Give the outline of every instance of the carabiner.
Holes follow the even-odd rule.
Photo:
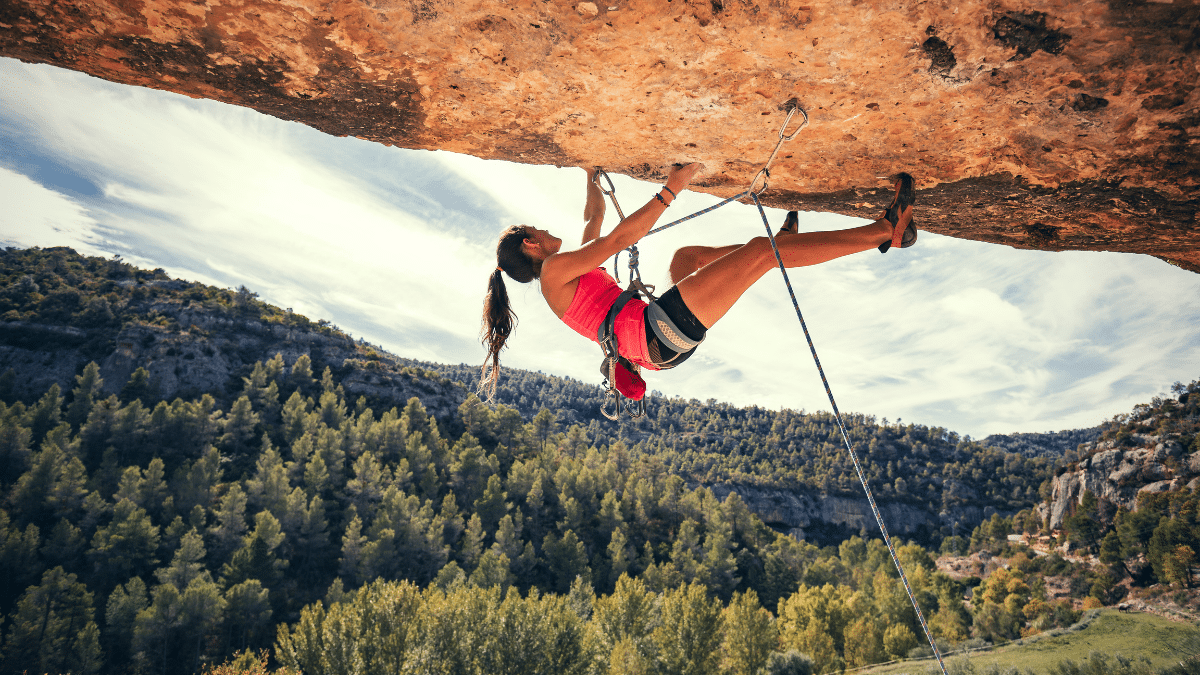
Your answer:
[[[779,134],[779,138],[783,141],[790,141],[804,128],[809,124],[809,120],[805,111],[800,106],[796,106],[789,109],[788,115],[780,129]],[[790,135],[785,136],[784,133],[793,116],[798,110],[804,118],[803,123]]]
[[[625,407],[626,414],[632,419],[636,419],[645,416],[646,412],[645,403],[644,399],[636,401],[627,401]]]
[[[807,113],[799,106],[794,106],[789,109],[787,117],[779,131],[779,139],[773,151],[761,170],[757,173],[746,191],[760,196],[767,188],[767,180],[769,176],[769,169],[784,142],[792,139],[809,124]],[[788,124],[798,110],[803,117],[805,122],[789,135],[785,135]],[[760,177],[764,180],[762,187],[756,191],[755,187]]]
[[[614,185],[607,173],[604,171],[602,167],[597,166],[593,175],[592,182],[596,183],[601,189],[602,193],[610,197],[614,197],[616,190]],[[602,176],[608,184],[609,189],[605,190],[599,180]]]
[[[768,186],[769,173],[769,169],[764,167],[755,177],[752,181],[748,190],[749,193],[760,197],[766,190]],[[762,188],[757,191],[754,190],[754,185],[758,182],[759,177],[763,178]]]
[[[612,421],[619,421],[620,415],[620,408],[619,395],[614,387],[608,385],[606,380],[607,391],[605,399],[600,408],[600,412],[608,419]],[[610,405],[612,412],[609,412]]]

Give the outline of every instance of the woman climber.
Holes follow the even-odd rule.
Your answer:
[[[606,260],[644,238],[679,192],[689,185],[703,164],[674,165],[663,189],[606,235],[599,234],[606,206],[595,176],[589,176],[581,247],[562,252],[562,239],[532,226],[512,226],[501,234],[497,248],[497,266],[491,276],[483,310],[483,340],[489,351],[481,379],[481,389],[491,399],[497,384],[499,355],[516,322],[500,272],[523,284],[538,279],[543,297],[555,315],[583,336],[598,342],[598,331],[623,291],[602,266]],[[650,304],[634,299],[619,309],[612,326],[622,356],[634,364],[652,370],[674,367],[688,358],[705,335],[752,284],[777,264],[768,237],[758,236],[743,244],[723,246],[685,246],[674,253],[669,269],[672,288]],[[844,230],[800,233],[796,211],[789,212],[775,242],[786,268],[813,265],[877,247],[882,253],[893,247],[911,247],[918,235],[912,219],[915,196],[912,176],[900,172],[894,181],[894,198],[880,218],[871,224]]]

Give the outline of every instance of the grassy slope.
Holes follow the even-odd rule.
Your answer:
[[[1200,628],[1143,613],[1120,613],[1114,610],[1104,610],[1100,616],[1083,630],[1041,639],[1031,643],[1000,648],[990,652],[980,652],[970,655],[970,660],[978,667],[985,667],[994,662],[1004,668],[1017,667],[1023,671],[1027,669],[1039,674],[1047,673],[1051,667],[1066,659],[1081,663],[1093,650],[1128,657],[1146,657],[1156,669],[1172,665],[1193,654],[1200,643]],[[891,665],[858,673],[897,675],[904,673],[924,675],[937,670],[936,662],[931,660]],[[963,660],[967,656],[953,656],[946,659],[948,667]]]

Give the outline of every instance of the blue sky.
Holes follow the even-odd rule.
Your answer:
[[[514,222],[542,226],[571,241],[579,237],[585,175],[582,169],[519,165],[442,152],[400,150],[349,138],[336,138],[243,108],[106,82],[73,72],[0,58],[0,244],[7,246],[66,246],[222,287],[248,286],[266,301],[336,325],[402,356],[447,363],[482,363],[478,318],[498,232]],[[924,233],[915,247],[881,256],[873,251],[789,273],[840,409],[941,427],[972,435],[1088,427],[1200,374],[1200,277],[1146,256],[1092,252],[1038,253]],[[779,273],[770,273],[714,328],[698,354],[683,368],[649,375],[649,385],[663,394],[777,408],[830,409]],[[520,321],[502,364],[598,382],[599,350],[554,319],[535,287],[508,283]],[[648,282],[664,284],[670,253],[683,244],[731,244],[763,233],[754,207],[733,204],[643,241],[641,269]],[[617,193],[627,213],[651,198],[656,186],[616,176]],[[802,213],[802,229],[837,229],[865,222],[837,215]],[[720,200],[686,192],[667,214],[677,218]],[[770,209],[773,227],[784,212]],[[616,223],[610,206],[606,227]]]

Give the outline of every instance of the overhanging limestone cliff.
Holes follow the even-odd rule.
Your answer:
[[[883,176],[906,169],[919,178],[920,227],[953,236],[1044,250],[1104,250],[1150,254],[1200,272],[1200,10],[1193,0],[886,2],[882,0],[609,0],[600,3],[527,0],[349,0],[342,2],[235,0],[3,0],[0,4],[0,55],[76,69],[106,79],[239,104],[325,131],[410,148],[435,148],[516,162],[592,165],[647,179],[661,178],[663,164],[682,159],[703,161],[710,168],[695,189],[726,197],[743,190],[772,149],[787,101],[797,98],[813,122],[776,160],[766,201],[769,205],[870,216],[886,201]]]

